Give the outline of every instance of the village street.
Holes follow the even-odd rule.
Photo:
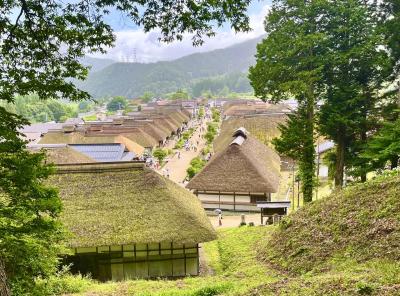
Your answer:
[[[207,125],[208,120],[203,118],[201,127],[204,127],[202,132],[199,124],[196,129],[192,137],[188,140],[198,147],[196,152],[191,149],[187,152],[185,148],[178,150],[180,153],[180,158],[178,158],[178,154],[176,153],[170,157],[168,161],[160,171],[161,175],[164,170],[169,172],[169,178],[173,181],[177,183],[181,186],[184,186],[183,182],[187,174],[186,170],[190,165],[190,161],[201,153],[201,151],[206,145],[206,140],[202,137],[206,131]],[[173,140],[167,148],[172,148],[175,143]],[[200,143],[197,146],[197,140]]]

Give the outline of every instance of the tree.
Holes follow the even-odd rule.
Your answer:
[[[150,101],[154,98],[154,94],[152,92],[146,91],[140,98],[142,101],[146,103]]]
[[[368,139],[367,135],[376,128],[377,115],[376,106],[381,100],[381,96],[378,90],[382,88],[383,83],[388,81],[393,70],[394,62],[386,49],[383,31],[380,25],[379,8],[375,3],[359,0],[334,1],[329,8],[329,13],[326,17],[326,21],[329,31],[326,35],[326,45],[330,50],[325,56],[324,77],[327,90],[321,110],[319,124],[321,133],[336,142],[336,158],[335,181],[336,187],[341,188],[343,184],[344,167],[355,177],[360,177],[361,181],[365,181],[367,172],[365,160],[360,157]]]
[[[89,70],[79,62],[86,53],[104,52],[107,47],[112,46],[114,39],[111,28],[104,21],[104,16],[108,14],[110,7],[114,7],[131,18],[134,23],[142,26],[147,33],[156,28],[160,29],[162,41],[170,42],[176,39],[181,40],[184,33],[193,33],[192,41],[194,45],[202,44],[204,36],[214,36],[213,27],[229,22],[236,31],[249,31],[249,19],[245,11],[250,2],[246,0],[231,1],[227,0],[218,1],[208,0],[199,2],[190,0],[178,1],[173,0],[159,1],[104,0],[94,1],[79,0],[75,1],[33,0],[9,0],[1,3],[0,24],[0,100],[7,103],[13,103],[17,94],[23,96],[35,93],[40,100],[53,99],[86,100],[91,98],[88,93],[77,88],[73,83],[73,79],[85,79]],[[1,199],[0,209],[1,213],[0,219],[4,219],[0,224],[4,228],[0,233],[0,258],[4,258],[5,268],[15,295],[30,295],[35,275],[46,276],[55,269],[59,232],[54,220],[60,209],[60,203],[55,191],[44,186],[43,182],[52,170],[47,166],[43,166],[43,154],[31,154],[26,151],[25,146],[19,139],[18,127],[28,123],[0,106],[0,182],[2,195],[6,195],[10,204]]]
[[[163,150],[165,149],[158,148],[153,151],[153,156],[158,159],[159,163],[161,164],[164,160],[167,155],[168,155],[167,151]]]
[[[180,89],[175,92],[168,95],[168,98],[174,100],[182,100],[188,99],[190,98],[189,93],[185,90]]]
[[[368,142],[367,146],[362,156],[369,162],[369,168],[372,170],[383,169],[389,161],[391,169],[395,169],[398,165],[400,154],[400,119],[396,119],[398,120],[394,122],[389,122],[385,123],[383,128],[378,131]]]
[[[110,111],[124,110],[127,106],[128,105],[128,101],[125,97],[119,96],[115,96],[117,97],[112,98],[110,102],[107,105],[107,110]]]
[[[292,127],[286,128],[281,128],[282,134],[279,146],[282,154],[292,154],[292,132],[293,128],[301,126],[300,133],[301,141],[295,142],[298,146],[293,147],[298,150],[297,156],[302,184],[303,198],[305,202],[311,201],[314,186],[315,162],[314,134],[315,130],[315,108],[317,100],[317,95],[323,92],[322,82],[323,48],[321,44],[325,37],[319,30],[324,24],[324,18],[317,17],[325,11],[326,1],[285,1],[275,0],[265,22],[267,37],[257,46],[256,65],[250,68],[249,75],[250,82],[254,89],[256,96],[266,101],[279,102],[285,99],[295,98],[299,105],[299,112],[290,118]]]
[[[0,137],[1,141],[0,148],[0,230],[1,237],[0,242],[1,257],[4,261],[5,270],[9,280],[14,295],[29,295],[34,289],[34,278],[40,276],[45,277],[55,272],[55,268],[58,261],[58,255],[63,252],[59,242],[63,238],[64,234],[60,223],[57,219],[61,211],[61,202],[55,189],[45,185],[43,181],[53,172],[53,167],[44,163],[45,153],[31,153],[26,150],[26,144],[15,131],[28,122],[20,117],[9,113],[0,106]]]

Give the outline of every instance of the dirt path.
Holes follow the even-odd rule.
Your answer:
[[[241,216],[239,215],[223,215],[222,223],[222,227],[218,225],[218,217],[216,216],[208,216],[215,229],[222,228],[239,227],[241,220]],[[260,225],[261,224],[260,215],[259,213],[253,213],[249,214],[245,214],[245,221],[248,225],[249,222],[253,222],[255,226],[256,225]]]
[[[206,145],[206,140],[202,137],[206,130],[208,120],[203,120],[201,125],[198,125],[195,132],[189,140],[192,143],[197,146],[197,151],[190,150],[186,152],[185,148],[180,149],[180,158],[178,158],[177,154],[173,155],[169,160],[167,164],[158,172],[162,173],[165,169],[169,171],[170,179],[175,182],[184,187],[183,182],[187,174],[186,171],[190,164],[190,161],[201,153],[201,151]],[[203,127],[203,131],[200,131],[200,127]],[[199,145],[196,145],[197,141],[199,141]]]

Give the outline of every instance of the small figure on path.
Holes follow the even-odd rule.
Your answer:
[[[166,172],[167,179],[168,178],[170,178],[169,170],[167,167]]]
[[[222,210],[220,209],[216,209],[215,211],[218,215],[218,225],[221,226],[222,226]]]

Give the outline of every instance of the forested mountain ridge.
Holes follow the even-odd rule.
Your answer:
[[[188,89],[193,95],[200,95],[201,92],[209,90],[214,93],[228,90],[238,92],[247,92],[251,90],[247,77],[247,70],[255,61],[254,56],[256,52],[256,46],[262,37],[254,39],[222,49],[214,50],[209,52],[192,54],[172,61],[164,61],[146,64],[138,63],[113,63],[97,71],[95,65],[86,80],[77,82],[78,86],[92,94],[94,97],[113,96],[119,95],[129,97],[136,97],[142,95],[144,92],[149,91],[157,95],[162,95],[183,88]]]

